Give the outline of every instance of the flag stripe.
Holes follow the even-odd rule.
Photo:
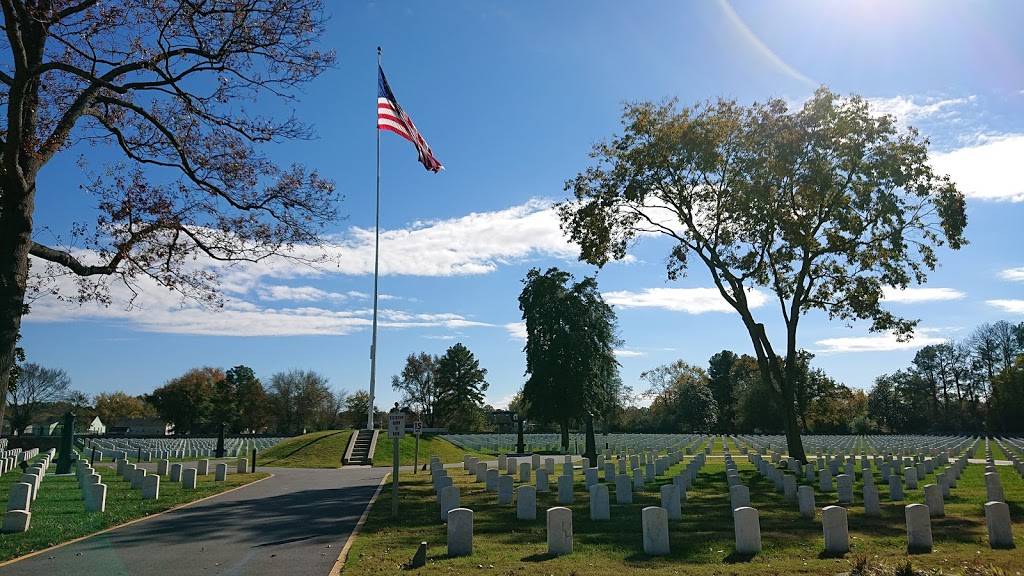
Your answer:
[[[418,154],[418,159],[427,170],[434,172],[440,171],[443,167],[433,154],[431,149],[410,118],[399,105],[385,77],[382,69],[378,66],[378,99],[377,103],[378,113],[377,129],[390,131],[408,140],[416,147]]]

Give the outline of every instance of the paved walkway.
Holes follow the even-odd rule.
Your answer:
[[[275,476],[236,491],[121,528],[3,567],[0,571],[4,576],[70,575],[81,576],[198,576],[202,575],[261,576],[265,575],[326,576],[335,562],[345,542],[387,469],[366,467],[326,470],[259,468]]]

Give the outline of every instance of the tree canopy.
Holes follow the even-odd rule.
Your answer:
[[[428,426],[434,426],[434,414],[436,409],[437,393],[434,374],[437,358],[425,352],[410,354],[400,375],[392,376],[392,389],[402,392],[402,403],[411,407],[425,418]]]
[[[576,283],[570,273],[552,267],[543,273],[536,269],[529,270],[518,302],[526,328],[527,340],[525,346],[527,380],[522,391],[531,418],[561,425],[563,447],[568,449],[568,428],[571,422],[583,420],[587,427],[587,451],[590,456],[593,448],[593,417],[599,416],[618,400],[620,382],[614,350],[619,341],[616,335],[616,317],[614,311],[603,299],[597,287],[596,279],[587,277]]]
[[[321,228],[336,217],[334,185],[303,165],[279,166],[261,151],[267,143],[311,137],[311,128],[295,117],[266,116],[266,100],[292,102],[302,87],[334,63],[334,54],[316,47],[325,27],[321,0],[269,0],[186,2],[137,0],[64,2],[12,0],[2,2],[7,53],[0,60],[0,99],[6,111],[0,131],[0,417],[20,326],[29,296],[55,293],[68,300],[110,302],[107,285],[114,278],[135,293],[144,283],[170,289],[204,302],[218,304],[218,271],[225,262],[257,262],[274,256],[305,259],[294,247],[320,243]],[[88,155],[80,189],[97,209],[93,222],[80,218],[63,229],[35,230],[33,224],[39,217],[37,195],[67,196],[78,191],[37,188],[37,176],[56,156],[85,151],[84,145],[103,151]],[[37,260],[39,274],[29,277],[29,254]],[[74,280],[70,286],[53,283],[68,276]],[[97,158],[114,158],[108,164],[96,163]]]
[[[579,258],[599,266],[624,257],[630,244],[641,235],[658,234],[673,240],[666,273],[671,280],[683,274],[694,257],[706,267],[722,297],[736,310],[751,340],[760,370],[778,398],[791,456],[805,460],[796,405],[797,335],[801,316],[814,309],[823,310],[831,319],[868,321],[872,331],[891,331],[902,339],[911,336],[916,321],[899,317],[883,305],[883,289],[925,282],[938,260],[937,248],[944,245],[956,250],[965,244],[965,198],[948,177],[936,173],[929,164],[927,141],[912,128],[901,130],[893,117],[872,115],[867,102],[858,96],[843,98],[823,88],[795,111],[780,99],[745,106],[725,99],[680,109],[675,102],[628,104],[623,115],[623,133],[593,147],[593,165],[565,184],[575,197],[559,206],[562,227],[581,250]],[[751,305],[749,291],[758,285],[773,292],[785,329],[784,343],[776,347]]]
[[[452,431],[471,431],[479,428],[482,418],[482,408],[484,404],[484,394],[490,385],[486,380],[487,370],[480,367],[479,361],[469,349],[461,343],[455,343],[435,362],[434,383],[436,390],[436,412],[438,422],[442,422]]]

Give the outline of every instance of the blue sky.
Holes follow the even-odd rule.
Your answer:
[[[1017,2],[503,2],[333,2],[323,46],[337,51],[338,65],[307,87],[296,104],[266,103],[267,110],[295,114],[316,126],[317,140],[276,145],[271,154],[281,165],[301,160],[334,180],[344,197],[330,240],[337,265],[306,269],[287,266],[247,267],[224,271],[225,310],[201,310],[161,290],[148,290],[126,311],[124,290],[113,287],[114,303],[107,308],[39,300],[24,323],[24,345],[31,361],[68,370],[76,387],[89,393],[117,390],[143,394],[193,366],[247,364],[266,380],[276,370],[307,367],[327,375],[334,386],[352,391],[367,387],[373,222],[376,45],[384,46],[384,67],[395,93],[447,168],[439,175],[427,173],[416,161],[414,148],[391,133],[382,134],[382,328],[379,339],[378,407],[397,400],[388,383],[411,351],[439,353],[458,340],[473,349],[488,372],[490,402],[502,406],[524,381],[517,295],[529,267],[561,266],[580,276],[594,273],[561,237],[550,203],[564,199],[563,182],[586,167],[591,144],[616,132],[623,102],[676,97],[688,103],[723,96],[749,102],[779,96],[798,105],[821,83],[842,94],[857,93],[930,137],[937,167],[950,173],[969,195],[969,245],[959,252],[940,251],[940,265],[925,289],[891,295],[892,309],[922,321],[918,337],[908,345],[812,314],[802,325],[801,345],[818,353],[817,364],[848,385],[867,388],[877,375],[906,365],[919,345],[967,336],[976,324],[1004,319],[1024,322],[1024,260],[1019,243],[1024,201],[1024,40],[1016,26],[1024,19],[1024,4]],[[706,271],[696,268],[679,282],[665,280],[666,242],[649,239],[631,249],[631,262],[609,265],[598,274],[600,286],[617,308],[624,345],[619,357],[625,382],[637,386],[640,371],[680,358],[702,366],[719,349],[751,350],[740,322],[712,292]],[[40,174],[36,237],[51,242],[74,220],[93,219],[92,200],[77,190],[85,177],[75,163],[83,150],[70,150]],[[770,325],[777,314],[768,303],[757,312]]]

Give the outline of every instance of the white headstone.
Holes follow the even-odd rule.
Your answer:
[[[625,474],[618,474],[615,479],[615,488],[616,504],[629,504],[633,503],[631,478]]]
[[[548,508],[546,515],[547,525],[547,535],[548,553],[554,556],[571,554],[573,550],[573,537],[572,512],[569,508],[561,507]]]
[[[731,508],[733,510],[743,507],[750,507],[750,502],[749,489],[746,485],[738,484],[729,488]]]
[[[988,534],[990,546],[993,548],[1014,548],[1011,519],[1008,504],[1004,502],[991,501],[986,503],[984,507]]]
[[[847,509],[837,506],[828,506],[822,509],[822,522],[826,554],[837,555],[841,555],[849,552],[849,538],[847,516]]]
[[[905,507],[905,516],[907,528],[908,546],[908,551],[915,552],[930,552],[932,549],[932,535],[929,511],[927,506],[922,504],[910,504]]]
[[[448,512],[447,537],[448,555],[453,557],[471,555],[473,551],[473,518],[474,514],[472,510],[465,508],[456,508]]]
[[[498,504],[512,504],[512,477],[502,475],[502,477],[498,479]]]
[[[797,489],[799,512],[802,518],[814,519],[815,514],[815,495],[814,490],[811,486],[803,485]]]
[[[751,507],[740,507],[733,511],[736,553],[744,555],[755,554],[761,552],[761,538],[759,522],[759,515],[757,510]]]
[[[569,504],[573,503],[574,495],[573,491],[574,485],[572,477],[563,475],[558,478],[558,504]]]
[[[610,520],[609,490],[607,484],[595,484],[589,488],[590,496],[590,520]]]
[[[661,508],[665,510],[669,520],[679,520],[682,518],[681,509],[681,501],[679,489],[675,484],[666,484],[661,486],[660,490],[661,504]]]
[[[929,484],[924,486],[925,503],[928,507],[929,511],[931,517],[944,517],[944,502],[941,489],[937,484]]]
[[[147,475],[143,477],[141,484],[142,500],[155,500],[159,499],[160,475]]]
[[[516,490],[516,499],[517,519],[522,520],[535,520],[537,507],[536,496],[536,491],[535,487],[527,485],[521,485]]]
[[[452,485],[441,489],[438,499],[440,508],[440,518],[442,522],[448,521],[450,513],[453,510],[460,507],[460,492],[457,486]]]
[[[194,468],[188,468],[184,470],[182,480],[183,488],[187,490],[196,489],[197,485],[197,470]]]
[[[668,520],[668,513],[664,508],[653,507],[645,507],[642,511],[642,528],[644,553],[653,556],[660,556],[670,554]]]

